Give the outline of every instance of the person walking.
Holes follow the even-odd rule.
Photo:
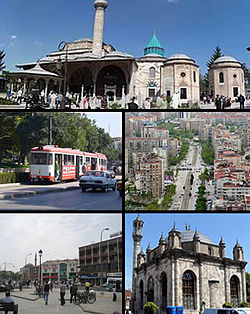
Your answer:
[[[60,166],[59,165],[57,157],[55,163],[55,167],[56,173],[55,180],[56,182],[59,178],[60,172]]]
[[[217,110],[220,110],[221,108],[220,96],[218,95],[216,95],[215,101],[215,105]]]
[[[46,306],[48,303],[48,297],[50,288],[50,284],[49,286],[48,281],[46,281],[43,289],[44,298],[45,304]]]
[[[65,300],[66,286],[63,280],[62,283],[60,285],[60,297],[62,307],[64,304],[65,306]]]
[[[52,293],[53,287],[53,281],[51,281],[50,284],[50,289]]]
[[[82,169],[83,177],[86,173],[86,163],[84,163],[82,167]]]
[[[134,97],[132,97],[131,102],[127,104],[129,110],[137,110],[138,108],[138,106],[135,102],[136,98]]]
[[[113,300],[114,302],[117,301],[116,289],[117,288],[113,287]]]
[[[245,99],[245,98],[241,93],[238,99],[238,100],[240,104],[240,109],[244,109]]]
[[[20,88],[17,93],[17,103],[21,102],[20,103],[21,105],[22,100],[22,96],[23,92],[21,88]]]
[[[75,302],[76,302],[76,299],[78,288],[75,284],[76,283],[73,283],[70,288],[70,303],[72,303],[73,297]]]

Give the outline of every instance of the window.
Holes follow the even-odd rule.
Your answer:
[[[151,78],[155,78],[156,71],[154,67],[151,67],[149,70],[149,77]]]
[[[219,83],[222,84],[224,83],[224,75],[221,71],[219,74]]]
[[[170,90],[167,90],[167,97],[170,97],[171,95],[171,94]]]
[[[213,251],[211,246],[209,246],[208,249],[208,255],[212,256],[213,255]]]
[[[233,87],[233,97],[237,97],[239,93],[238,91],[238,87]]]
[[[86,164],[89,165],[91,164],[90,159],[90,157],[86,157]]]
[[[51,153],[31,153],[30,156],[30,162],[31,164],[44,165],[51,165],[53,164],[53,160],[52,155]]]
[[[183,78],[186,76],[185,72],[182,72],[181,75],[182,79]]]
[[[237,78],[237,75],[235,74],[232,76],[235,78]]]
[[[193,75],[193,81],[196,82],[196,72],[194,70]]]
[[[231,302],[234,308],[239,306],[239,280],[237,276],[233,275],[230,280],[230,288]]]
[[[151,276],[148,280],[147,291],[147,301],[150,302],[154,302],[154,281],[152,277]]]
[[[187,99],[187,88],[180,88],[180,99]]]
[[[74,165],[74,155],[64,155],[64,165]]]
[[[195,279],[194,275],[191,271],[187,271],[183,274],[182,279],[182,289],[183,303],[184,309],[190,309],[194,310],[195,308]]]
[[[151,98],[155,96],[155,89],[149,88],[149,97]]]

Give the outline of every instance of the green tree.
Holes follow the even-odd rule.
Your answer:
[[[4,61],[3,60],[5,56],[4,50],[0,50],[0,70],[1,72],[4,68],[5,69]]]
[[[223,55],[220,48],[218,47],[220,46],[216,46],[214,50],[212,55],[206,65],[207,65],[208,69],[210,69],[214,63],[215,60],[222,56],[223,56]]]
[[[250,302],[250,273],[246,272],[246,285],[247,297],[247,301]]]

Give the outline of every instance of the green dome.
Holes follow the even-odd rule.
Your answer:
[[[146,48],[144,50],[144,54],[145,56],[151,54],[157,54],[161,56],[164,56],[164,50],[162,46],[155,33],[154,34]]]

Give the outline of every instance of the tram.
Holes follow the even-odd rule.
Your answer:
[[[101,153],[97,153],[83,152],[79,150],[68,148],[61,148],[56,145],[48,145],[36,147],[31,149],[30,154],[30,181],[42,181],[57,182],[69,180],[78,180],[83,174],[83,166],[84,164],[87,170],[107,170],[107,157]]]

